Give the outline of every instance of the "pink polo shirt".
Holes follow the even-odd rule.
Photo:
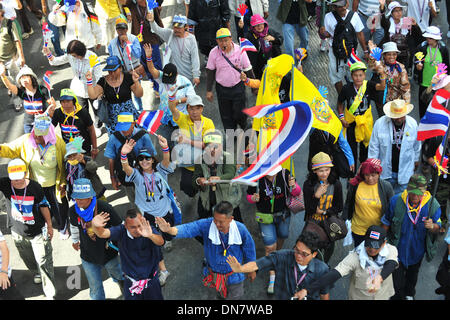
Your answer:
[[[225,87],[232,87],[240,82],[240,73],[231,66],[225,59],[222,55],[222,50],[217,46],[210,51],[206,68],[212,70],[216,70],[215,80],[221,85]],[[233,43],[233,48],[231,52],[226,54],[224,53],[231,63],[232,63],[240,69],[244,71],[249,71],[252,67],[247,55],[245,51],[241,54],[239,45]]]

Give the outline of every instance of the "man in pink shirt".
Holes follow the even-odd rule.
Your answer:
[[[207,70],[207,88],[206,97],[208,101],[213,102],[213,96],[212,87],[215,79],[216,83],[216,90],[219,109],[224,129],[236,129],[238,124],[244,131],[247,126],[247,117],[242,111],[246,106],[245,86],[240,77],[242,72],[245,72],[249,78],[254,78],[252,67],[246,52],[241,53],[240,46],[232,42],[230,29],[222,28],[216,32],[216,40],[218,45],[211,50],[206,68]]]

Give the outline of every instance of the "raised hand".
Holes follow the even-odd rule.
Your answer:
[[[168,146],[167,139],[160,135],[156,136],[158,137],[158,141],[160,145],[163,149],[166,149]]]
[[[161,217],[155,217],[155,221],[159,228],[161,232],[168,233],[171,227],[169,223],[165,221],[165,219]]]
[[[230,255],[230,256],[227,257],[227,262],[233,271],[234,272],[236,273],[240,273],[241,271],[241,265],[235,257]]]
[[[96,227],[97,228],[104,228],[109,220],[110,220],[109,214],[104,212],[100,212],[102,213],[96,215],[92,220],[92,226]]]
[[[143,45],[144,51],[146,55],[146,57],[151,57],[152,55],[152,48],[150,44],[147,43]]]
[[[123,146],[121,152],[121,153],[125,154],[129,154],[133,149],[136,144],[136,142],[132,139],[128,140],[127,141]]]
[[[153,235],[153,233],[152,229],[148,220],[143,217],[141,217],[141,224],[139,228],[137,230],[138,232],[142,237],[149,238]]]

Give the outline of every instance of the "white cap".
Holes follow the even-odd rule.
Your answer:
[[[431,38],[436,40],[440,40],[442,39],[440,30],[438,27],[434,26],[430,26],[428,27],[427,27],[425,32],[423,35],[423,37],[427,38]]]
[[[20,180],[24,178],[26,174],[27,168],[25,162],[21,159],[17,158],[10,161],[7,168],[8,174],[10,180]]]

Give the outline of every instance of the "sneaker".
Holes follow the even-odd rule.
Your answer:
[[[36,284],[41,284],[42,282],[41,276],[40,274],[36,274],[33,279],[33,282]]]
[[[414,300],[414,297],[412,296],[405,296],[405,300]]]
[[[267,289],[267,293],[271,295],[275,294],[274,293],[274,281],[269,281],[269,284]]]
[[[327,51],[328,49],[328,43],[326,39],[322,39],[321,42],[320,47],[320,51],[323,52]]]
[[[170,273],[168,270],[164,270],[166,271],[160,271],[159,274],[159,280],[161,287],[165,285],[168,277],[169,277]]]
[[[22,34],[22,39],[28,39],[30,35],[31,35],[35,32],[34,31],[31,27],[30,32],[26,32]]]
[[[167,252],[170,252],[172,249],[172,241],[166,241],[163,247]]]

